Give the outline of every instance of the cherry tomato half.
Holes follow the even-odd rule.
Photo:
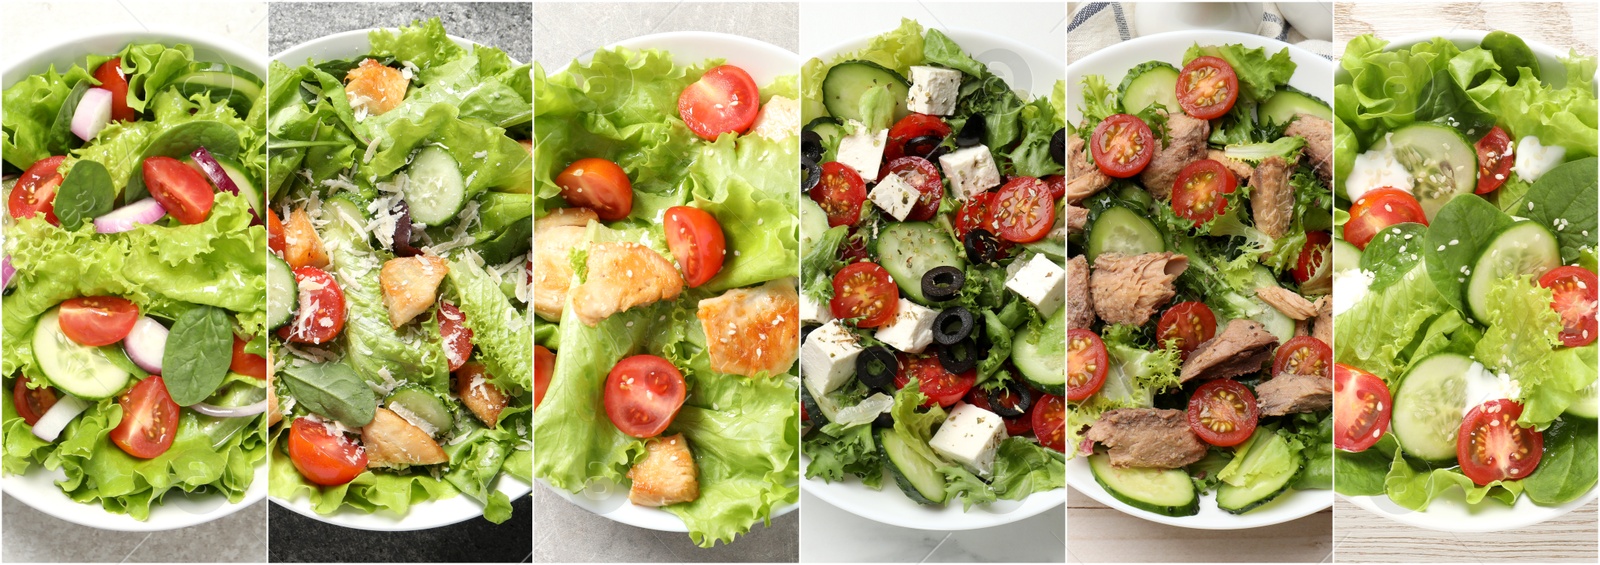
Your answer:
[[[14,385],[13,394],[13,403],[19,415],[30,426],[35,425],[52,406],[57,402],[58,398],[53,388],[46,386],[38,388],[29,388],[28,383],[30,379],[25,376],[19,375]]]
[[[836,273],[832,281],[834,296],[830,301],[830,309],[835,318],[843,320],[855,320],[854,325],[863,328],[873,328],[886,324],[892,320],[898,311],[899,290],[887,271],[879,265],[871,262],[858,262],[846,266]]]
[[[1181,358],[1186,360],[1189,355],[1203,343],[1215,337],[1217,329],[1217,320],[1212,310],[1204,302],[1188,301],[1174,305],[1161,315],[1157,327],[1157,342],[1164,347],[1170,343],[1181,351]]]
[[[1512,142],[1508,134],[1498,126],[1494,126],[1486,135],[1475,143],[1475,147],[1478,159],[1478,179],[1475,194],[1487,194],[1499,188],[1509,177],[1515,160],[1512,151]]]
[[[1031,412],[1032,426],[1036,436],[1042,446],[1065,454],[1065,441],[1066,415],[1065,406],[1061,397],[1046,394],[1041,396],[1035,402]]]
[[[561,189],[561,197],[571,205],[592,209],[601,220],[616,221],[627,217],[631,212],[633,204],[633,191],[630,179],[620,166],[609,160],[597,158],[584,158],[574,162],[557,175],[555,182]]]
[[[742,133],[749,129],[758,116],[760,108],[760,92],[753,78],[741,68],[731,65],[721,65],[705,72],[700,79],[683,90],[678,101],[678,113],[692,132],[704,139],[713,142],[721,133]]]
[[[299,305],[294,321],[278,330],[278,337],[298,343],[321,344],[332,340],[341,332],[346,320],[346,304],[342,289],[332,275],[316,267],[304,266],[293,270],[299,289],[298,299]]]
[[[1573,266],[1562,266],[1549,271],[1540,277],[1538,284],[1553,291],[1552,307],[1561,317],[1564,326],[1559,338],[1566,347],[1580,347],[1595,342],[1597,335],[1597,294],[1600,290],[1600,284],[1595,273],[1584,268]]]
[[[1087,329],[1075,328],[1068,331],[1068,382],[1067,399],[1076,402],[1083,401],[1099,391],[1103,385],[1109,369],[1108,354],[1103,342],[1095,333]]]
[[[341,433],[332,431],[325,425],[306,418],[298,418],[292,423],[287,444],[287,450],[291,461],[302,476],[312,483],[324,486],[336,486],[349,483],[366,470],[367,456],[362,445]]]
[[[1535,470],[1542,458],[1543,448],[1542,433],[1533,428],[1517,426],[1516,422],[1523,412],[1523,405],[1508,399],[1496,399],[1470,409],[1458,430],[1457,455],[1463,473],[1477,485],[1482,486],[1498,480],[1513,480],[1525,478]]]
[[[1271,373],[1275,377],[1283,374],[1316,375],[1326,378],[1330,377],[1333,363],[1331,348],[1320,339],[1309,336],[1297,336],[1280,346],[1276,353]]]
[[[1000,188],[996,196],[992,222],[998,229],[997,234],[1008,241],[1019,243],[1029,243],[1043,239],[1055,224],[1055,202],[1050,195],[1049,188],[1040,180],[1033,177],[1020,176],[1013,178]]]
[[[112,119],[120,121],[137,121],[137,113],[128,106],[127,101],[129,89],[129,85],[126,74],[121,70],[121,58],[112,58],[101,65],[94,71],[94,77],[100,84],[99,88],[109,91],[112,97],[112,108],[111,115]]]
[[[267,221],[268,243],[269,249],[281,258],[285,255],[285,238],[284,225],[281,219],[271,207],[268,207],[268,217]]]
[[[1382,229],[1399,223],[1412,222],[1427,225],[1427,219],[1418,201],[1410,193],[1394,188],[1384,187],[1369,191],[1358,197],[1349,210],[1350,219],[1344,226],[1344,239],[1362,251]]]
[[[808,192],[810,198],[818,204],[827,215],[829,226],[854,225],[859,222],[864,202],[868,199],[864,182],[859,174],[851,167],[839,162],[832,161],[821,164],[821,177],[818,184]]]
[[[1335,448],[1351,452],[1361,452],[1375,444],[1388,430],[1393,401],[1387,386],[1378,376],[1342,363],[1334,365],[1334,401]]]
[[[1220,379],[1207,382],[1199,387],[1190,398],[1187,410],[1187,419],[1191,429],[1201,440],[1211,445],[1226,447],[1238,445],[1251,437],[1257,426],[1258,410],[1254,395],[1246,386],[1230,379]]]
[[[1110,177],[1127,178],[1138,174],[1144,170],[1152,158],[1156,149],[1154,137],[1149,127],[1140,118],[1127,114],[1114,114],[1097,125],[1091,137],[1091,153],[1099,170]]]
[[[897,389],[906,387],[913,378],[919,382],[919,391],[929,399],[922,406],[929,407],[935,404],[945,407],[950,407],[967,395],[976,383],[976,369],[960,373],[952,373],[944,368],[935,355],[898,354],[900,361],[900,369],[894,377],[894,383]]]
[[[438,317],[440,326],[441,340],[445,348],[446,358],[451,372],[455,372],[466,364],[472,353],[474,332],[466,325],[466,318],[459,308],[449,302],[440,302],[438,308]]]
[[[671,424],[686,398],[686,384],[682,373],[666,359],[651,355],[636,355],[619,361],[609,372],[605,383],[604,406],[608,417],[619,430],[633,437],[646,438],[657,436]]]
[[[1172,196],[1172,208],[1178,216],[1191,220],[1197,226],[1208,222],[1217,216],[1227,211],[1227,196],[1234,193],[1238,185],[1236,176],[1218,161],[1205,159],[1190,164],[1181,170],[1175,181]]]
[[[59,313],[60,330],[69,338],[81,345],[96,347],[109,345],[119,342],[129,334],[141,315],[138,306],[123,298],[110,296],[93,296],[70,299],[61,303]]]
[[[907,156],[890,161],[881,174],[880,180],[890,174],[896,174],[909,185],[919,191],[918,202],[907,215],[907,221],[924,221],[932,219],[937,212],[943,196],[943,187],[942,176],[936,167],[928,160],[918,156]]]
[[[1314,231],[1306,233],[1307,239],[1299,254],[1292,274],[1296,281],[1303,285],[1320,276],[1330,276],[1331,266],[1331,237],[1328,232],[1320,231]]]
[[[1186,64],[1179,76],[1175,93],[1179,103],[1185,112],[1196,118],[1207,120],[1218,118],[1228,113],[1236,102],[1239,86],[1237,75],[1231,65],[1223,59],[1204,55]]]
[[[52,156],[40,160],[31,165],[18,180],[11,191],[8,201],[8,211],[14,219],[23,219],[43,212],[47,222],[58,227],[60,223],[53,211],[54,198],[63,178],[58,171],[66,156]]]
[[[215,191],[210,183],[201,173],[173,158],[160,156],[147,158],[142,165],[144,181],[151,196],[166,209],[168,214],[185,224],[199,224],[207,219],[215,201]]]
[[[171,447],[176,436],[180,418],[179,406],[172,400],[161,376],[149,376],[139,382],[117,399],[122,411],[122,417],[116,428],[109,435],[110,439],[126,453],[136,458],[149,459],[162,455]]]
[[[534,397],[534,405],[536,409],[541,402],[548,389],[553,373],[557,355],[541,345],[535,345],[535,359],[534,374],[535,378]]]
[[[937,116],[925,114],[912,113],[896,123],[890,128],[884,153],[884,160],[891,163],[909,154],[904,150],[907,142],[918,137],[931,136],[942,139],[948,136],[952,131],[949,125]],[[921,158],[927,155],[914,155]]]
[[[721,225],[713,215],[701,209],[687,206],[675,206],[666,210],[664,218],[664,229],[668,246],[679,265],[690,287],[698,287],[708,282],[721,271],[726,253],[726,243]]]
[[[263,380],[267,379],[267,368],[266,359],[262,356],[246,352],[245,348],[248,342],[235,335],[229,371]]]

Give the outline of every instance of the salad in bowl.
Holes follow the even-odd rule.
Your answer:
[[[1479,32],[1398,42],[1363,35],[1350,41],[1337,76],[1335,117],[1337,224],[1334,246],[1335,383],[1339,406],[1334,433],[1338,492],[1387,515],[1426,516],[1466,507],[1464,521],[1447,525],[1482,530],[1520,527],[1593,499],[1597,468],[1596,254],[1597,144],[1596,59],[1532,46],[1509,32]]]
[[[9,493],[35,505],[43,499],[22,484],[47,476],[66,497],[119,516],[47,511],[90,526],[132,529],[186,525],[194,520],[171,515],[144,525],[169,502],[214,497],[238,508],[265,479],[267,382],[263,201],[259,187],[266,176],[265,91],[259,68],[188,44],[143,39],[113,51],[89,54],[65,66],[6,80],[0,142],[5,172],[3,350],[0,363],[5,385],[0,460]]]
[[[412,514],[442,512],[457,520],[479,515],[497,524],[511,517],[510,497],[525,496],[531,483],[532,329],[529,321],[531,225],[531,72],[501,50],[451,38],[437,18],[403,27],[368,31],[360,49],[341,57],[272,62],[269,93],[268,233],[266,325],[272,329],[272,497],[293,508],[307,503],[314,514],[360,527],[403,528]],[[375,513],[391,518],[382,524],[353,517]]]

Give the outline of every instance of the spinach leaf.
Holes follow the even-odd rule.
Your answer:
[[[76,109],[84,93],[93,86],[86,80],[80,80],[73,88],[64,101],[52,125],[48,141],[51,147],[58,149],[57,154],[64,154],[79,142],[78,138],[71,131],[71,125]]]
[[[1538,222],[1548,228],[1555,234],[1560,245],[1563,263],[1570,263],[1576,260],[1581,249],[1595,246],[1597,230],[1597,188],[1600,184],[1597,159],[1591,157],[1562,164],[1551,170],[1537,180],[1526,194],[1524,208],[1513,212]]]
[[[1427,272],[1436,289],[1452,306],[1466,314],[1464,291],[1466,280],[1465,272],[1470,270],[1481,250],[1499,231],[1513,222],[1512,218],[1479,196],[1462,194],[1454,198],[1442,207],[1430,222],[1424,255]]]
[[[149,157],[162,156],[182,159],[198,148],[204,147],[215,156],[232,157],[240,155],[242,143],[239,133],[226,124],[210,120],[196,120],[178,125],[161,133],[146,144],[142,154],[141,162]],[[142,167],[136,167],[125,189],[124,202],[131,202],[148,196],[148,189],[142,175]]]
[[[1375,274],[1370,290],[1379,291],[1398,281],[1422,259],[1428,227],[1417,223],[1406,222],[1385,228],[1372,239],[1360,259],[1360,268]]]
[[[1557,421],[1544,432],[1545,451],[1536,470],[1523,481],[1526,494],[1535,502],[1544,505],[1557,505],[1572,501],[1585,494],[1595,486],[1597,481],[1597,429],[1591,420],[1578,419],[1574,421]]]
[[[163,362],[163,376],[168,390],[174,401],[181,406],[189,406],[203,401],[214,393],[222,384],[228,372],[231,360],[233,335],[227,310],[200,304],[183,313],[173,324],[166,345]]]
[[[74,164],[59,188],[55,201],[55,212],[63,228],[70,231],[76,231],[83,223],[111,211],[115,195],[110,173],[103,165],[95,161],[81,160]]]
[[[350,366],[340,363],[290,365],[281,375],[297,403],[314,413],[337,420],[350,427],[359,428],[371,422],[376,409],[378,400],[373,392]]]

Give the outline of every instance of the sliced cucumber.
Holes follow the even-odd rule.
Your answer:
[[[266,214],[266,202],[258,185],[252,177],[244,172],[243,168],[237,161],[224,157],[213,156],[219,165],[239,190],[239,196],[247,200],[258,215],[264,218]]]
[[[1318,98],[1292,87],[1285,87],[1280,89],[1272,96],[1262,103],[1258,110],[1261,121],[1279,124],[1287,124],[1296,114],[1303,113],[1315,116],[1328,121],[1332,121],[1332,110],[1325,102]]]
[[[1565,414],[1591,419],[1595,419],[1600,416],[1600,399],[1597,394],[1597,386],[1600,386],[1600,382],[1591,384],[1578,392],[1578,397],[1567,407]]]
[[[1089,465],[1096,482],[1116,499],[1140,509],[1168,516],[1180,517],[1196,515],[1199,509],[1198,497],[1191,478],[1182,469],[1126,468],[1118,468],[1111,466],[1108,455],[1097,453],[1089,457]]]
[[[212,63],[173,79],[173,83],[186,98],[199,94],[204,94],[213,101],[223,101],[233,108],[238,116],[242,118],[249,114],[255,100],[260,96],[264,86],[260,78],[249,72],[234,66],[221,63]]]
[[[1392,142],[1397,160],[1412,176],[1414,184],[1412,192],[1418,199],[1427,218],[1431,220],[1439,209],[1456,195],[1474,193],[1477,180],[1477,158],[1473,142],[1452,127],[1434,123],[1414,123],[1393,131],[1391,135],[1375,144],[1374,148],[1380,150]]]
[[[1483,321],[1488,319],[1488,293],[1493,285],[1507,278],[1523,275],[1537,276],[1562,264],[1559,245],[1554,235],[1542,225],[1533,221],[1520,221],[1504,228],[1490,239],[1488,244],[1483,247],[1473,264],[1465,290],[1469,312],[1476,320]]]
[[[427,424],[418,426],[435,436],[444,431],[450,430],[454,425],[454,417],[442,399],[419,385],[404,385],[391,392],[386,401],[386,405],[392,410],[414,424]]]
[[[1473,363],[1468,357],[1452,353],[1441,353],[1426,358],[1414,365],[1402,378],[1393,396],[1391,428],[1406,453],[1419,458],[1434,461],[1452,460],[1456,457],[1457,435],[1462,419],[1462,408],[1466,402],[1467,390],[1466,380]]]
[[[408,174],[411,182],[404,196],[413,220],[431,226],[441,225],[453,220],[464,206],[466,186],[458,164],[448,152],[436,146],[428,146],[418,152],[409,167]]]
[[[1219,508],[1230,513],[1242,514],[1267,503],[1289,490],[1289,486],[1302,464],[1298,455],[1291,450],[1286,440],[1270,429],[1261,428],[1256,431],[1250,448],[1246,453],[1238,468],[1240,474],[1251,479],[1240,486],[1224,482],[1218,489],[1217,500]]]
[[[269,328],[276,329],[291,322],[298,308],[298,286],[296,278],[287,263],[276,254],[268,252],[266,271],[267,293],[266,311]]]
[[[815,133],[820,137],[822,145],[827,151],[836,151],[840,141],[849,134],[842,126],[842,120],[831,116],[822,116],[814,119],[803,128]]]
[[[811,246],[820,240],[829,228],[825,211],[814,201],[809,198],[800,198],[800,240],[802,256],[810,251]]]
[[[1066,335],[1066,308],[1058,308],[1036,335],[1032,328],[1026,326],[1017,333],[1014,343],[1011,358],[1024,378],[1030,385],[1047,393],[1059,396],[1064,395],[1066,369],[1064,364]]]
[[[923,222],[892,223],[881,230],[878,236],[877,249],[880,264],[888,271],[904,294],[913,301],[924,304],[932,304],[922,292],[921,281],[924,274],[930,270],[942,266],[951,266],[962,270],[967,265],[962,251],[956,244],[953,239],[934,224]]]
[[[849,60],[835,65],[828,70],[821,86],[824,104],[830,115],[841,120],[864,121],[860,108],[860,101],[866,92],[875,88],[888,88],[888,97],[896,103],[895,120],[907,114],[906,101],[910,85],[909,81],[897,72],[870,61],[860,60]]]
[[[1092,263],[1098,255],[1108,252],[1116,252],[1125,255],[1134,255],[1161,252],[1167,250],[1164,238],[1153,222],[1137,212],[1121,206],[1111,206],[1100,212],[1089,230],[1090,234],[1087,246],[1088,260]]]
[[[1362,251],[1343,239],[1333,239],[1332,256],[1333,261],[1332,268],[1334,272],[1353,269],[1359,269]]]
[[[131,379],[131,373],[117,366],[100,348],[81,345],[68,338],[59,326],[59,308],[52,308],[39,318],[33,334],[32,345],[38,367],[51,384],[67,393],[85,400],[97,400],[112,397],[125,388]]]
[[[899,487],[908,497],[919,504],[932,505],[943,504],[947,497],[945,476],[938,469],[938,464],[912,449],[908,439],[890,428],[875,429],[875,436],[885,461],[885,465]]]
[[[1176,85],[1181,72],[1172,65],[1161,61],[1148,61],[1133,68],[1125,76],[1119,88],[1119,95],[1125,113],[1136,114],[1153,105],[1159,104],[1169,111],[1176,111],[1180,109],[1176,96]]]

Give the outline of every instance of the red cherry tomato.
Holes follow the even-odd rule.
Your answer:
[[[1180,172],[1174,184],[1172,196],[1172,208],[1177,215],[1190,220],[1197,226],[1208,222],[1217,216],[1227,211],[1227,196],[1234,193],[1238,185],[1236,177],[1222,164],[1214,160],[1205,159],[1189,164]]]
[[[1394,188],[1384,187],[1369,191],[1358,197],[1349,210],[1350,219],[1344,226],[1344,239],[1359,249],[1364,249],[1378,232],[1385,228],[1399,223],[1412,222],[1427,225],[1427,219],[1418,201],[1410,193]]]
[[[1378,376],[1342,363],[1334,365],[1334,404],[1335,448],[1351,452],[1362,452],[1378,442],[1389,426],[1392,407],[1392,397],[1385,383]]]
[[[675,206],[666,210],[664,218],[664,229],[668,246],[679,265],[690,287],[698,287],[708,282],[721,271],[726,253],[726,241],[720,224],[714,216],[702,209],[686,206]]]
[[[19,415],[30,426],[35,425],[52,406],[57,402],[58,398],[53,388],[46,386],[35,389],[28,387],[29,377],[19,375],[15,383],[13,391],[13,404]]]
[[[1064,175],[1048,175],[1042,179],[1049,188],[1052,199],[1059,200],[1065,197],[1066,191],[1066,181]]]
[[[1219,379],[1207,382],[1199,387],[1190,398],[1187,411],[1187,420],[1192,431],[1208,444],[1223,447],[1235,446],[1247,440],[1257,428],[1258,411],[1254,394],[1244,385],[1230,379]]]
[[[8,211],[14,219],[24,219],[43,212],[47,222],[58,227],[60,223],[53,211],[53,201],[63,178],[58,171],[66,156],[52,156],[40,160],[31,165],[18,180],[11,191],[8,201]]]
[[[1108,176],[1119,178],[1127,178],[1138,174],[1144,170],[1152,158],[1156,148],[1154,138],[1150,129],[1140,118],[1127,114],[1114,114],[1097,125],[1091,137],[1091,153],[1099,170]]]
[[[298,301],[299,305],[294,321],[278,330],[279,337],[296,343],[322,344],[332,340],[341,332],[346,320],[346,304],[342,289],[332,275],[316,267],[306,266],[293,270],[299,289]]]
[[[535,345],[535,359],[534,374],[535,378],[534,397],[534,405],[536,409],[541,402],[548,389],[553,373],[556,360],[556,355],[548,349],[541,345]]]
[[[1212,310],[1202,302],[1190,301],[1176,304],[1163,313],[1158,322],[1157,329],[1157,343],[1164,347],[1170,344],[1180,350],[1182,359],[1186,360],[1189,355],[1203,343],[1215,337],[1217,328],[1217,320]]]
[[[958,212],[955,223],[957,238],[964,239],[969,232],[975,229],[983,229],[994,234],[998,229],[995,224],[996,211],[998,196],[997,192],[985,192],[971,196]],[[1006,241],[1001,242],[1005,245],[1009,245]]]
[[[890,161],[881,174],[879,181],[891,174],[895,174],[920,193],[918,202],[907,215],[907,221],[924,221],[932,219],[937,212],[943,196],[943,187],[942,176],[936,167],[928,160],[918,156],[907,156]]]
[[[274,210],[268,207],[268,216],[267,225],[268,243],[269,249],[281,258],[285,252],[285,245],[284,224]]]
[[[863,328],[873,328],[886,324],[892,320],[898,311],[899,290],[889,274],[883,267],[871,262],[858,262],[846,266],[835,274],[833,280],[834,297],[830,301],[830,309],[835,318],[843,320],[855,320],[854,325]]]
[[[325,425],[306,418],[300,418],[293,421],[287,444],[287,450],[291,461],[303,477],[312,483],[324,486],[336,486],[349,483],[366,470],[367,456],[362,445],[340,433],[332,431]]]
[[[1175,92],[1179,103],[1185,112],[1196,118],[1207,120],[1218,118],[1226,114],[1234,105],[1238,95],[1239,85],[1236,73],[1229,63],[1217,57],[1203,56],[1195,59],[1187,64],[1180,73]]]
[[[137,458],[150,459],[164,454],[173,444],[179,423],[179,407],[171,398],[161,376],[150,376],[140,381],[117,399],[123,413],[119,423],[108,437],[127,454]]]
[[[891,163],[909,154],[904,150],[907,142],[918,137],[931,136],[942,139],[951,134],[951,127],[940,118],[932,115],[913,113],[900,120],[890,128],[884,153],[884,160]],[[925,157],[925,154],[914,156]]]
[[[1031,412],[1032,427],[1037,438],[1042,446],[1065,454],[1065,441],[1066,415],[1065,406],[1061,397],[1046,394],[1041,396],[1035,402]]]
[[[976,369],[957,374],[947,371],[934,355],[899,354],[900,370],[893,379],[897,389],[906,387],[913,378],[919,382],[919,391],[929,399],[922,406],[929,407],[935,404],[945,407],[952,406],[968,394],[976,383]]]
[[[1076,328],[1068,331],[1068,384],[1067,399],[1076,402],[1083,401],[1099,391],[1103,385],[1109,369],[1109,361],[1107,351],[1101,339],[1091,330]]]
[[[1566,347],[1580,347],[1595,342],[1597,335],[1597,294],[1600,290],[1600,284],[1595,273],[1584,268],[1573,266],[1562,266],[1546,272],[1538,281],[1539,285],[1553,291],[1552,307],[1561,317],[1564,326],[1559,338]]]
[[[1055,201],[1050,197],[1049,189],[1043,181],[1032,177],[1020,176],[1014,178],[1001,187],[996,196],[992,223],[997,227],[999,235],[1006,240],[1017,243],[1029,243],[1043,239],[1055,224]]]
[[[608,373],[604,394],[604,406],[608,417],[619,430],[633,437],[646,438],[657,436],[669,427],[685,400],[687,389],[683,374],[666,359],[651,355],[636,355],[619,361]]]
[[[1509,399],[1497,399],[1472,408],[1462,422],[1458,431],[1457,456],[1463,473],[1480,487],[1495,481],[1524,479],[1536,469],[1542,457],[1543,449],[1542,433],[1533,428],[1516,425],[1524,406]]]
[[[730,65],[722,65],[709,70],[696,82],[685,88],[681,94],[678,103],[678,113],[690,130],[703,139],[714,141],[721,133],[742,133],[749,129],[758,116],[760,107],[760,93],[754,80],[741,68]]]
[[[123,298],[108,296],[94,296],[70,299],[61,303],[59,313],[59,325],[64,334],[78,344],[93,347],[105,346],[119,342],[129,334],[141,315],[138,306]]]
[[[609,160],[597,158],[584,158],[574,162],[557,175],[555,182],[561,189],[561,197],[571,205],[592,209],[601,220],[614,221],[626,218],[631,212],[633,204],[633,191],[630,179],[620,166]]]
[[[831,161],[821,164],[821,175],[818,185],[809,191],[810,198],[818,204],[827,215],[829,226],[854,225],[859,221],[863,205],[867,197],[864,181],[854,169],[842,163]]]
[[[1476,142],[1475,147],[1478,159],[1478,179],[1475,194],[1487,194],[1499,188],[1509,177],[1515,160],[1512,151],[1512,142],[1508,134],[1498,126],[1494,126],[1483,138]]]
[[[455,306],[449,302],[440,302],[438,307],[441,338],[444,345],[450,372],[454,372],[466,364],[472,353],[474,332],[466,325],[465,315]]]
[[[177,160],[169,157],[152,157],[145,160],[142,166],[145,184],[151,196],[166,209],[167,213],[185,224],[197,224],[207,220],[215,199],[215,192],[210,183],[201,173]]]
[[[1314,278],[1331,268],[1331,237],[1327,232],[1319,231],[1313,231],[1306,234],[1307,240],[1300,252],[1295,266],[1292,272],[1293,276],[1297,282],[1303,285]]]
[[[235,336],[229,370],[236,373],[263,380],[267,379],[267,369],[266,360],[263,356],[245,352],[245,347],[248,342]]]
[[[129,87],[126,75],[122,70],[120,58],[112,58],[101,65],[95,70],[94,77],[100,84],[99,88],[107,90],[112,94],[112,119],[120,121],[134,121],[138,118],[137,113],[128,106],[127,102]]]
[[[1280,346],[1276,353],[1271,373],[1274,378],[1283,374],[1316,375],[1326,378],[1330,377],[1333,363],[1331,348],[1320,339],[1309,336],[1297,336]]]

